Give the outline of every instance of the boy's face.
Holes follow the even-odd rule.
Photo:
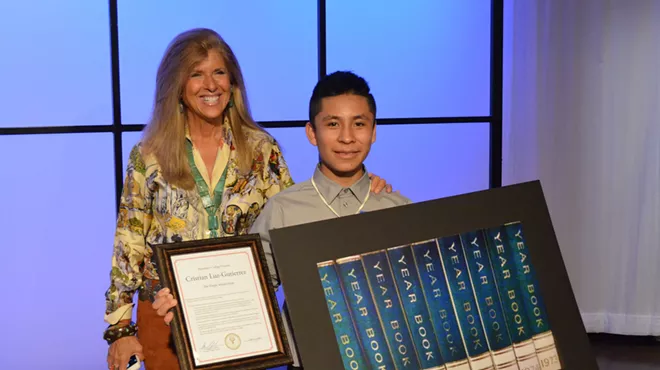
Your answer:
[[[314,119],[314,127],[308,122],[305,130],[310,143],[318,147],[322,164],[337,176],[351,176],[360,171],[373,143],[376,139],[374,116],[371,112],[366,98],[358,95],[346,94],[337,96],[322,98],[321,111]]]

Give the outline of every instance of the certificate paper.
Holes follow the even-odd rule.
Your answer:
[[[249,247],[170,256],[174,277],[179,288],[180,302],[192,348],[192,355],[196,366],[211,364],[277,352],[276,338],[268,314],[268,307],[259,280],[258,272]]]

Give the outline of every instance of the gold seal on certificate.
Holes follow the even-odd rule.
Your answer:
[[[250,369],[264,369],[292,363],[291,356],[269,273],[258,235],[251,235],[160,245],[155,247],[159,265],[159,272],[164,286],[168,286],[179,303],[175,309],[175,319],[172,324],[176,350],[182,369],[227,369],[231,368]]]
[[[240,337],[239,336],[233,333],[229,333],[225,338],[225,343],[228,348],[233,350],[237,350],[240,347],[241,343]]]

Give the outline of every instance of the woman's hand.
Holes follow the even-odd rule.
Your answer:
[[[385,180],[374,174],[370,173],[369,172],[369,176],[371,180],[371,191],[376,194],[379,194],[384,188],[387,193],[391,193],[392,191],[392,186],[388,184],[387,184],[386,180]]]
[[[157,312],[158,316],[163,316],[165,324],[169,325],[173,318],[173,312],[170,311],[170,309],[176,306],[177,302],[173,296],[168,288],[163,288],[156,293],[155,299],[152,306]]]
[[[142,352],[143,349],[136,336],[127,336],[116,340],[109,346],[107,361],[109,370],[122,370],[126,369],[131,356],[136,355],[140,361],[144,361],[144,356]]]

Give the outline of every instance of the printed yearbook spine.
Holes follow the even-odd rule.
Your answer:
[[[418,356],[423,369],[446,369],[438,344],[422,290],[417,270],[410,246],[399,246],[387,250],[397,288],[411,332]]]
[[[512,341],[504,317],[503,310],[495,282],[492,268],[485,247],[485,241],[482,231],[473,231],[461,234],[464,255],[467,263],[469,276],[474,290],[475,297],[482,321],[488,346],[496,369],[519,370],[513,347]]]
[[[345,370],[368,369],[367,363],[365,359],[345,297],[338,275],[334,261],[326,261],[317,265],[328,308],[332,321],[336,338],[340,350]]]
[[[547,370],[556,370],[561,369],[561,364],[557,351],[553,334],[551,330],[542,294],[539,287],[535,269],[530,258],[527,245],[524,238],[523,228],[521,222],[516,222],[505,225],[505,228],[510,248],[514,251],[515,257],[515,262],[518,268],[517,278],[521,286],[527,315],[533,335],[533,340],[542,369]]]
[[[482,322],[474,296],[473,290],[463,252],[463,247],[459,235],[439,238],[439,248],[444,271],[450,289],[450,293],[466,347],[471,368],[475,370],[494,369],[494,364],[487,344]]]
[[[471,370],[468,360],[465,345],[458,324],[452,303],[446,279],[441,264],[437,241],[433,240],[412,244],[413,254],[418,270],[423,291],[435,333],[445,365],[448,370]]]
[[[352,256],[336,260],[337,266],[344,291],[345,289],[350,312],[356,326],[359,339],[363,348],[371,369],[384,370],[396,370],[386,341],[382,325],[379,319],[361,260],[360,256]]]
[[[397,292],[387,256],[385,251],[378,251],[361,255],[362,261],[373,297],[378,315],[383,325],[385,334],[396,368],[400,370],[410,369],[415,370],[419,369],[420,365],[402,307],[400,299]]]
[[[497,227],[487,229],[485,233],[487,237],[486,244],[489,259],[492,265],[498,291],[501,300],[506,321],[511,337],[515,353],[520,370],[540,370],[541,366],[532,339],[533,334],[525,313],[522,291],[516,279],[516,267],[513,254],[506,241],[506,234]]]

